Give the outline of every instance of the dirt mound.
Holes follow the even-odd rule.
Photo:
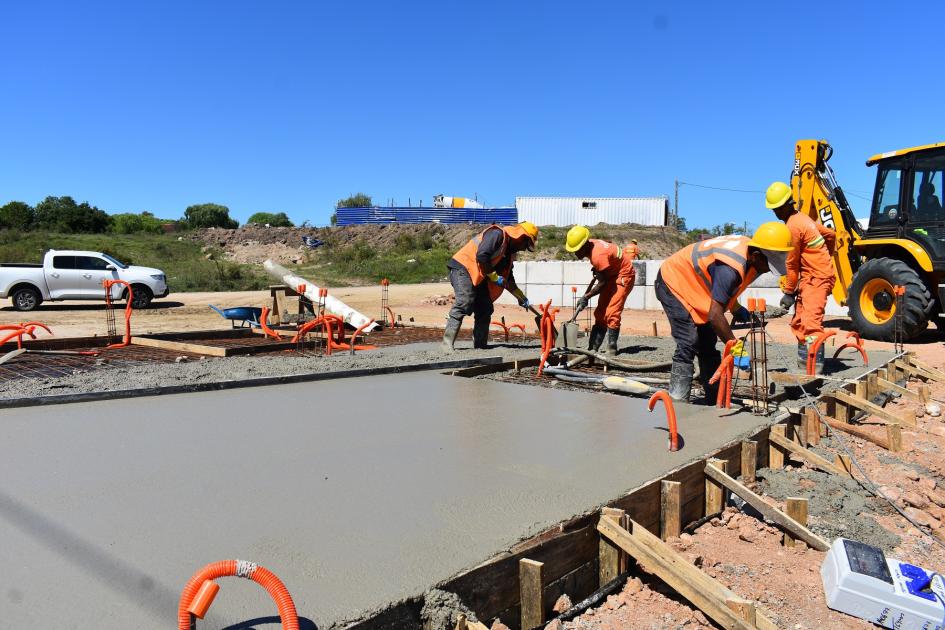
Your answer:
[[[323,241],[325,247],[338,249],[362,243],[378,251],[385,251],[411,243],[421,244],[425,247],[440,246],[456,250],[487,226],[480,225],[450,225],[427,223],[415,224],[362,225],[338,227],[314,228],[305,227],[291,228],[250,225],[234,229],[203,229],[192,233],[191,238],[209,249],[217,248],[223,251],[226,259],[241,263],[258,264],[268,258],[282,264],[303,264],[313,250],[303,242],[303,236]],[[686,235],[673,229],[661,227],[646,227],[632,224],[616,225],[601,225],[591,227],[592,236],[625,244],[636,238],[643,258],[665,258],[687,243]],[[568,228],[544,227],[541,232],[536,253],[527,253],[519,258],[527,260],[572,259],[563,249],[564,237]]]

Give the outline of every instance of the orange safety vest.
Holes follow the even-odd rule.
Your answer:
[[[512,271],[512,264],[515,259],[514,252],[509,258],[508,264],[502,268],[496,267],[509,253],[510,241],[527,233],[519,225],[503,227],[492,225],[472,239],[455,254],[452,258],[465,267],[471,277],[473,286],[479,286],[483,281],[487,281],[485,274],[476,259],[478,248],[487,232],[491,230],[500,230],[502,234],[502,242],[499,251],[490,261],[491,265],[499,275],[505,278],[506,284]],[[504,290],[503,286],[490,282],[489,287],[490,296],[493,302],[499,298]]]
[[[711,303],[712,280],[708,270],[710,265],[717,262],[728,265],[737,271],[742,281],[735,295],[725,307],[729,310],[735,305],[737,298],[757,276],[757,272],[748,264],[748,237],[736,235],[718,237],[690,245],[665,260],[660,269],[660,273],[666,285],[687,309],[697,325],[708,323],[708,313]]]

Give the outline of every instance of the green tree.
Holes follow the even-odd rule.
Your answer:
[[[238,227],[238,222],[229,217],[229,208],[222,205],[211,203],[190,205],[185,211],[184,216],[181,222],[186,226],[190,228],[203,228],[216,227],[234,229]]]
[[[0,228],[7,228],[23,230],[28,230],[33,224],[35,217],[35,209],[26,203],[19,201],[11,201],[0,208]]]
[[[263,225],[267,224],[273,227],[294,227],[294,225],[284,212],[276,213],[258,212],[251,215],[246,223],[253,223]]]
[[[354,208],[369,207],[373,206],[373,201],[371,196],[361,192],[354,194],[345,199],[339,200],[336,206],[338,208]]]
[[[77,204],[73,198],[69,196],[56,197],[48,196],[35,207],[35,225],[42,229],[53,231],[75,233],[103,233],[108,229],[111,220],[109,215],[103,211],[85,202]]]
[[[146,211],[139,214],[131,213],[125,213],[112,215],[112,220],[110,228],[111,232],[119,234],[150,233],[159,234],[163,232],[163,221],[155,217],[152,213]]]

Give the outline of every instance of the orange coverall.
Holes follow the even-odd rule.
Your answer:
[[[786,224],[791,234],[794,247],[787,255],[786,264],[787,273],[782,289],[786,294],[797,293],[794,316],[791,321],[792,331],[799,342],[805,342],[810,337],[824,331],[823,322],[826,303],[835,283],[835,272],[831,257],[835,249],[836,235],[834,231],[815,222],[806,214],[796,212],[787,219]]]
[[[592,246],[589,259],[595,273],[604,282],[603,287],[598,296],[598,303],[594,312],[595,324],[614,329],[620,329],[623,308],[627,298],[635,282],[635,272],[632,262],[632,257],[625,249],[621,250],[617,245],[599,239],[589,239]]]

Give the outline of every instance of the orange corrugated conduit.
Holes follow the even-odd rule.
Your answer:
[[[277,576],[265,568],[251,562],[236,560],[225,560],[207,565],[194,574],[184,588],[180,599],[178,613],[178,630],[189,630],[195,625],[194,618],[204,618],[219,588],[213,581],[218,578],[234,576],[249,579],[261,585],[270,595],[277,606],[283,630],[298,630],[299,626],[298,617],[294,603],[287,589]]]
[[[541,342],[541,355],[537,375],[539,378],[542,374],[544,366],[550,354],[554,347],[555,339],[555,315],[561,310],[558,308],[551,309],[551,304],[552,300],[549,299],[546,304],[540,305],[541,315],[539,322],[539,330]]]
[[[679,450],[679,444],[677,426],[677,421],[673,401],[666,390],[657,390],[650,398],[648,402],[648,410],[652,412],[657,402],[662,400],[666,411],[669,434],[669,451],[674,452]]]
[[[863,358],[865,367],[869,365],[869,359],[859,334],[855,331],[849,331],[845,337],[846,342],[835,351],[833,358],[836,359],[843,350],[847,348],[855,348]]]
[[[268,322],[269,308],[264,306],[261,311],[259,320],[260,328],[266,336],[280,342],[282,337],[275,331],[268,327]]]

